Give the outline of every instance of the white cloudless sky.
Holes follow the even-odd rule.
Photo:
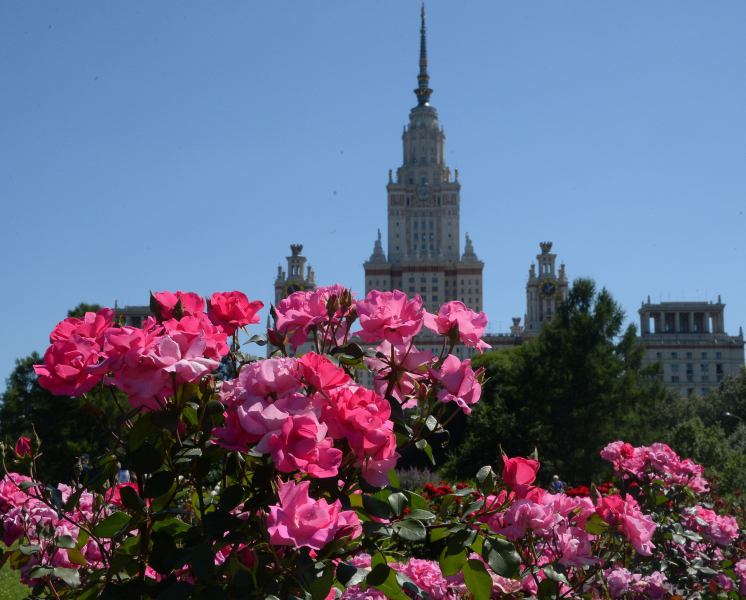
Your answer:
[[[284,265],[290,243],[301,243],[320,284],[342,283],[360,292],[364,288],[362,263],[370,256],[378,227],[385,236],[387,171],[402,165],[401,132],[414,105],[419,45],[419,2],[4,2],[0,13],[0,379],[10,374],[16,358],[47,349],[49,331],[77,303],[147,304],[148,290],[241,291],[270,305],[278,263]],[[431,99],[445,128],[447,163],[461,173],[461,235],[468,231],[485,266],[484,307],[495,332],[507,330],[512,317],[525,315],[525,278],[542,241],[551,241],[570,278],[589,276],[609,289],[635,323],[641,300],[724,300],[726,331],[734,335],[746,321],[746,243],[746,4],[739,2],[430,2],[426,5]]]

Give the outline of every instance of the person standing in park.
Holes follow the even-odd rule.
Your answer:
[[[554,475],[550,486],[553,494],[565,493],[565,483],[560,480],[558,475]]]

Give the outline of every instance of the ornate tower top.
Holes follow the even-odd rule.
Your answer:
[[[291,248],[292,256],[295,257],[300,256],[303,248],[303,245],[302,245],[295,244],[290,246]]]
[[[423,1],[421,13],[421,37],[418,80],[418,88],[414,90],[418,100],[418,106],[429,106],[429,100],[433,90],[428,87],[429,81],[429,75],[427,69],[428,62],[427,60],[426,37],[425,14],[424,3]]]
[[[541,242],[540,245],[542,252],[542,254],[546,254],[551,252],[552,247],[553,243],[551,242]]]

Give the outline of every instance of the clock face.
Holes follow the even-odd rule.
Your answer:
[[[539,290],[543,298],[553,298],[557,292],[558,288],[556,283],[552,280],[545,280],[540,286]]]
[[[417,187],[417,191],[418,197],[422,200],[426,200],[429,196],[430,190],[428,185],[426,184],[422,184]]]
[[[285,286],[284,291],[284,296],[285,298],[294,293],[298,291],[303,291],[303,286],[296,282],[291,282]]]

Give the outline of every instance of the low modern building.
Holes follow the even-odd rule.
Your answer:
[[[738,374],[744,363],[744,340],[742,327],[737,337],[725,333],[724,318],[724,305],[719,296],[717,302],[664,302],[653,305],[649,300],[639,308],[641,339],[646,349],[645,364],[651,364],[661,360],[663,368],[662,377],[666,386],[679,390],[685,397],[694,394],[705,395],[719,384],[725,376]]]

